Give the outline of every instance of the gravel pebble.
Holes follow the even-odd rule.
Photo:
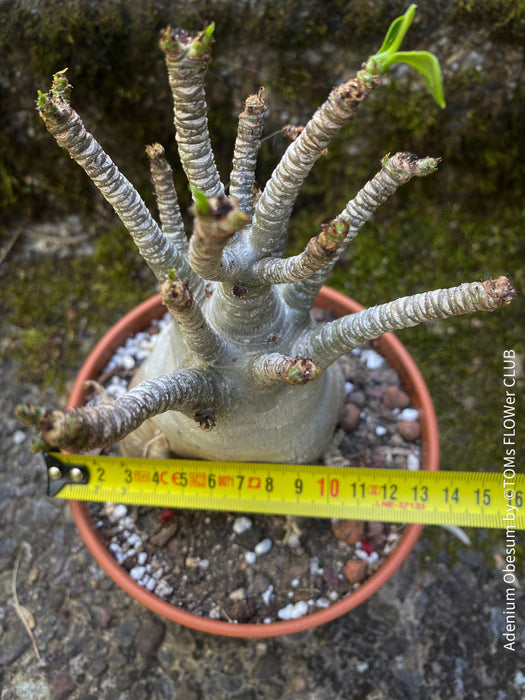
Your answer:
[[[355,520],[333,520],[331,524],[331,528],[334,535],[337,539],[344,541],[351,545],[353,545],[360,541],[364,533],[364,522]]]
[[[421,427],[419,422],[414,420],[403,420],[399,422],[399,423],[397,428],[398,432],[405,441],[412,442],[416,440],[420,437],[421,433]]]
[[[348,560],[343,568],[343,573],[346,579],[352,584],[359,583],[364,580],[366,576],[368,564],[365,559],[358,560]]]
[[[359,421],[360,417],[360,408],[353,403],[348,403],[344,404],[343,414],[340,422],[340,426],[343,430],[348,431],[354,429],[357,425]]]
[[[163,641],[166,633],[166,626],[160,618],[156,617],[146,619],[143,623],[139,633],[137,651],[144,656],[149,656],[157,652]]]
[[[64,700],[76,689],[76,685],[73,679],[67,674],[63,673],[59,673],[54,676],[51,685],[54,700]]]
[[[391,409],[397,408],[402,409],[407,408],[410,404],[410,399],[408,395],[402,390],[395,386],[389,386],[383,396],[383,401],[384,405]]]
[[[228,598],[233,601],[244,601],[246,597],[246,593],[245,588],[241,587],[235,590],[234,590],[229,594]]]

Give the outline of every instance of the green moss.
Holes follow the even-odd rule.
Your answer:
[[[491,29],[491,33],[497,36],[503,32],[506,40],[521,42],[525,39],[525,2],[521,0],[485,0],[481,2],[473,0],[464,0],[456,4],[454,20],[460,21],[481,22]]]
[[[36,382],[44,388],[52,385],[61,390],[77,370],[94,343],[119,317],[154,291],[154,277],[146,270],[126,231],[121,226],[106,232],[96,240],[94,254],[90,256],[63,259],[60,263],[50,258],[36,258],[29,263],[13,256],[2,277],[2,298],[0,303],[4,323],[7,329],[2,352],[19,360],[21,376]]]

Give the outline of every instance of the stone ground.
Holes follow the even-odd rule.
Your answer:
[[[515,700],[525,697],[525,604],[523,588],[517,590],[518,640],[515,653],[503,648],[504,602],[505,588],[497,563],[504,541],[471,532],[477,542],[486,542],[483,554],[478,546],[467,548],[444,531],[428,527],[406,564],[374,598],[346,616],[308,633],[266,640],[240,640],[210,636],[161,620],[126,595],[107,578],[81,541],[65,503],[46,498],[42,458],[31,454],[28,431],[13,418],[14,406],[21,401],[42,399],[36,386],[18,383],[14,363],[4,364],[0,376],[0,419],[3,427],[0,445],[0,683],[2,700],[28,699],[121,699],[132,698],[197,700],[229,698],[239,700],[306,698],[312,700],[454,699]],[[13,573],[18,555],[21,559],[16,584],[18,601],[34,618],[33,635],[41,660],[37,660],[33,645],[16,611],[13,590]]]

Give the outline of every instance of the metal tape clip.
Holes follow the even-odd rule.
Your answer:
[[[89,471],[87,466],[82,464],[68,464],[61,462],[53,456],[44,452],[44,459],[46,464],[48,480],[48,495],[54,497],[66,484],[88,484],[89,480]]]

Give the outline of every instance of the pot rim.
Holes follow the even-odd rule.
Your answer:
[[[268,623],[231,623],[202,617],[179,609],[157,597],[134,581],[109,553],[94,527],[85,502],[69,501],[71,512],[84,542],[104,571],[126,592],[154,612],[172,621],[200,631],[229,637],[262,638],[297,633],[326,623],[352,610],[376,592],[395,572],[407,557],[417,541],[423,529],[423,524],[408,524],[395,550],[389,555],[384,564],[355,591],[326,608],[293,620]],[[385,333],[374,342],[375,347],[399,373],[404,387],[420,415],[422,447],[422,469],[434,471],[439,470],[439,441],[437,420],[431,398],[423,378],[410,354],[392,333]],[[165,313],[159,293],[134,308],[109,330],[92,351],[77,376],[68,401],[68,407],[83,405],[85,396],[85,381],[97,378],[118,346],[129,336],[145,328],[147,324]],[[330,309],[338,316],[363,310],[361,305],[336,290],[323,286],[316,301],[317,306]]]

